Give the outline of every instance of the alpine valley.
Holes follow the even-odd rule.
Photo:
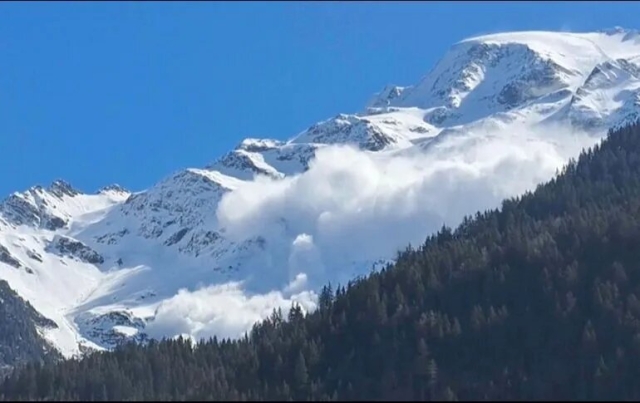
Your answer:
[[[246,139],[230,152],[205,167],[185,169],[164,178],[146,191],[133,192],[112,184],[95,193],[84,193],[62,180],[9,195],[0,205],[0,339],[0,365],[12,365],[46,352],[71,357],[89,351],[112,348],[124,340],[169,337],[238,337],[277,308],[286,310],[295,302],[307,310],[315,309],[317,290],[328,282],[343,283],[393,261],[398,250],[421,241],[444,224],[455,225],[476,211],[496,207],[503,199],[534,189],[587,147],[597,144],[610,129],[635,121],[640,111],[640,32],[618,28],[594,33],[516,32],[475,37],[456,43],[420,82],[408,87],[388,86],[373,97],[361,112],[339,115],[313,125],[289,140]]]

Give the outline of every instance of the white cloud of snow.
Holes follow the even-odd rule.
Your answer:
[[[305,309],[314,310],[316,299],[315,291],[328,281],[343,283],[354,276],[352,263],[394,257],[396,251],[410,243],[417,245],[444,223],[455,227],[466,214],[499,206],[504,198],[520,194],[551,178],[570,158],[578,155],[581,149],[597,142],[598,138],[556,127],[537,131],[522,125],[505,128],[468,131],[463,136],[452,133],[424,151],[398,151],[391,153],[368,153],[346,146],[332,146],[319,150],[308,171],[298,175],[278,180],[258,177],[224,196],[218,207],[217,217],[227,236],[239,241],[260,235],[266,238],[272,267],[257,275],[257,282],[280,277],[287,286],[278,291],[249,294],[244,284],[234,283],[212,286],[191,292],[183,290],[159,306],[155,320],[146,329],[152,336],[190,334],[196,338],[213,336],[239,337],[256,322],[269,316],[274,308],[280,308],[286,313],[293,302],[300,303]],[[371,267],[356,267],[360,275]]]
[[[577,156],[582,148],[594,144],[597,138],[558,127],[533,130],[529,127],[512,125],[508,127],[481,128],[459,135],[452,133],[423,151],[384,153],[363,152],[347,146],[332,146],[319,150],[308,171],[299,175],[278,180],[259,177],[224,196],[218,207],[217,215],[229,238],[240,240],[259,235],[265,236],[272,250],[277,244],[289,258],[287,262],[279,262],[291,281],[296,274],[305,272],[312,287],[337,278],[334,273],[350,262],[393,257],[395,252],[410,243],[417,244],[443,224],[454,226],[467,214],[498,206],[504,198],[520,194],[547,180],[573,156]]]
[[[182,289],[173,297],[162,302],[157,309],[154,320],[147,325],[145,332],[155,338],[170,337],[180,335],[189,335],[196,340],[215,336],[226,338],[235,338],[240,337],[250,330],[253,324],[271,315],[274,309],[281,309],[285,318],[293,304],[299,304],[304,311],[311,311],[315,309],[317,297],[315,293],[310,291],[303,291],[291,294],[291,290],[296,284],[290,285],[286,291],[274,291],[264,294],[248,295],[239,283],[233,282],[220,285],[209,286],[193,291]],[[297,280],[298,284],[304,276],[300,275]]]

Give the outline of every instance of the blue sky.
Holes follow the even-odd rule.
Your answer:
[[[416,83],[455,42],[473,35],[511,30],[593,30],[617,26],[637,28],[640,3],[572,2],[395,2],[246,2],[230,3],[180,2],[65,3],[5,2],[0,4],[0,197],[36,184],[46,185],[58,177],[89,193],[114,182],[139,191],[181,168],[204,166],[247,137],[289,138],[319,120],[361,109],[371,95],[389,83],[401,85]]]

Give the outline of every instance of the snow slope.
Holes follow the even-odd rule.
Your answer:
[[[455,225],[467,213],[498,206],[501,199],[523,192],[550,178],[567,160],[601,139],[609,128],[636,119],[640,106],[640,35],[635,31],[616,29],[592,33],[518,32],[475,37],[456,43],[434,68],[414,86],[387,86],[371,99],[362,113],[342,114],[315,124],[289,140],[245,139],[233,150],[202,169],[185,169],[167,177],[145,191],[133,193],[114,185],[94,194],[83,194],[62,181],[9,196],[0,206],[0,277],[42,314],[58,324],[57,329],[42,329],[44,336],[67,357],[89,349],[111,348],[123,339],[182,335],[236,337],[277,308],[287,309],[295,301],[308,310],[315,307],[315,291],[327,281],[343,283],[393,260],[395,251],[421,239],[442,224]]]

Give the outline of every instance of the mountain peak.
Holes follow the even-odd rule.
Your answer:
[[[251,152],[257,152],[269,150],[277,147],[282,145],[282,141],[272,139],[250,138],[246,138],[235,148]]]
[[[124,194],[131,193],[130,191],[121,186],[117,184],[111,184],[100,189],[98,193],[102,194],[109,193],[115,193]]]
[[[388,106],[403,93],[406,87],[402,87],[394,85],[387,85],[368,102],[367,107],[370,108],[379,108]]]
[[[569,100],[568,95],[580,88],[596,66],[607,61],[639,59],[640,55],[640,41],[630,39],[637,32],[617,27],[603,32],[580,33],[537,31],[523,31],[489,34],[467,38],[453,45],[435,67],[414,86],[405,87],[387,86],[370,101],[370,113],[383,113],[391,107],[400,108],[415,107],[428,110],[425,121],[438,127],[464,124],[500,113],[518,110],[542,99],[557,101],[561,99]]]
[[[633,35],[638,34],[638,30],[634,29],[629,29],[618,26],[614,26],[614,27],[603,29],[596,32],[601,33],[611,36],[624,34],[625,35]]]
[[[49,187],[49,192],[59,197],[68,196],[73,197],[81,193],[72,187],[69,183],[61,179],[55,179]]]

